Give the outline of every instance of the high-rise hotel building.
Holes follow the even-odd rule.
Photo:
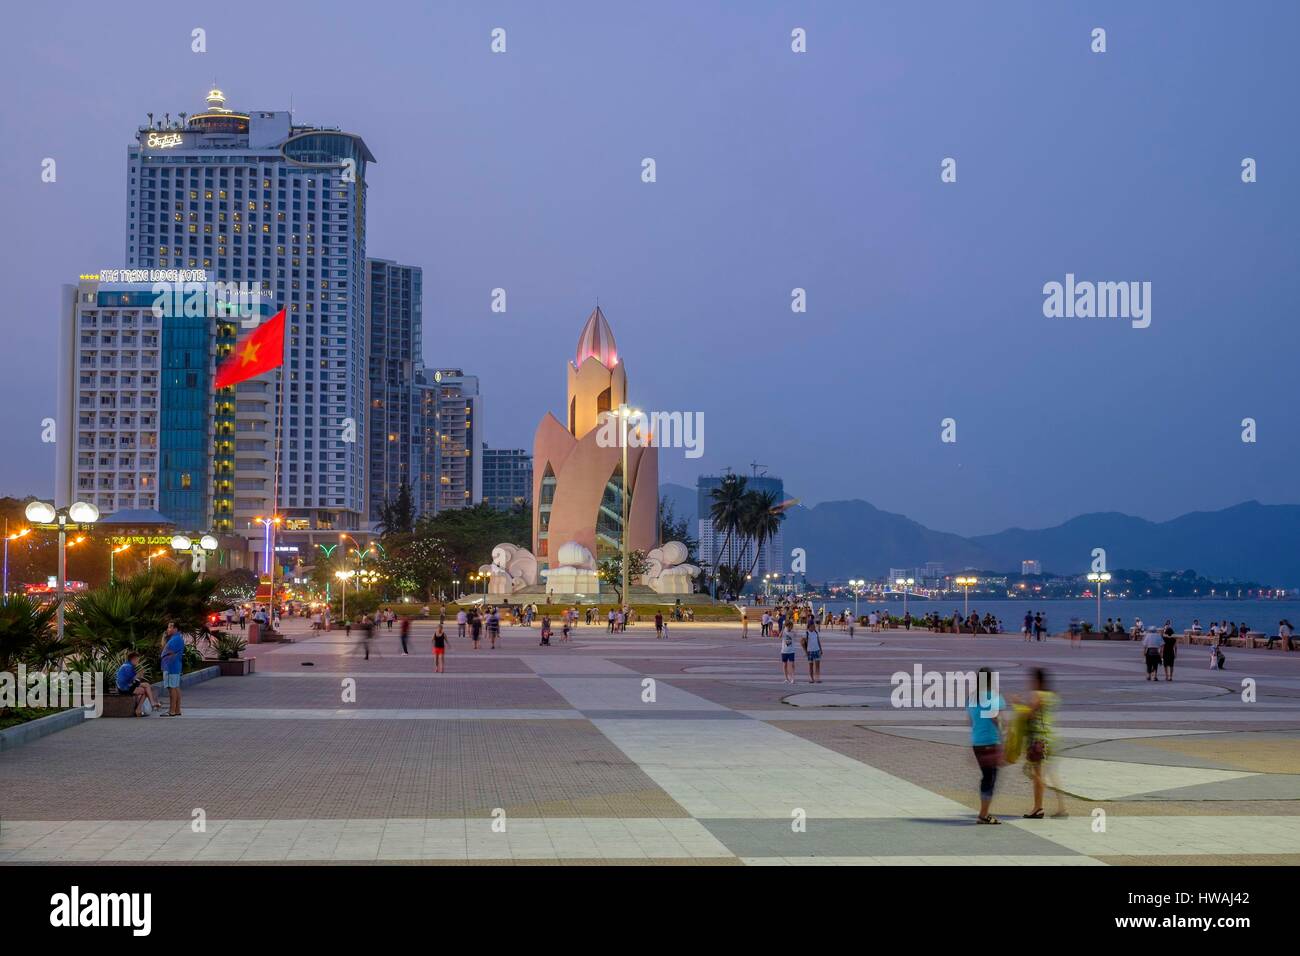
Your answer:
[[[56,498],[61,506],[76,500],[91,501],[105,514],[133,511],[158,511],[183,532],[228,535],[234,531],[236,437],[236,399],[232,389],[213,390],[215,365],[230,352],[236,339],[238,318],[223,316],[203,291],[194,292],[184,310],[157,309],[159,298],[151,282],[107,282],[87,274],[77,285],[64,285],[60,319],[61,355],[58,379]]]
[[[422,366],[422,269],[374,258],[368,260],[367,311],[369,332],[369,520],[378,522],[384,502],[396,501],[403,483],[409,484],[416,512],[434,510],[432,504],[422,508],[423,435],[421,394],[417,380]]]
[[[421,440],[421,474],[416,496],[417,509],[423,513],[436,513],[444,510],[470,507],[483,501],[483,461],[481,451],[481,401],[477,376],[467,375],[460,369],[421,370],[418,376]]]
[[[239,112],[226,107],[223,93],[212,89],[202,112],[142,125],[128,151],[126,259],[128,267],[204,269],[212,280],[256,283],[272,313],[283,307],[287,313],[286,367],[237,386],[235,394],[235,459],[231,524],[257,550],[263,541],[257,519],[278,506],[291,540],[314,541],[363,527],[367,520],[365,459],[368,428],[366,278],[366,168],[374,159],[361,137],[332,128],[296,125],[287,111]],[[272,490],[276,414],[283,429],[279,495]],[[277,411],[280,375],[286,375],[284,406]]]

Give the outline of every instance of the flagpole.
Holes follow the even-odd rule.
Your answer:
[[[287,379],[287,367],[285,363],[285,345],[287,341],[287,329],[282,332],[281,351],[281,363],[279,367],[280,383],[276,411],[272,499],[272,508],[270,518],[270,590],[269,601],[271,630],[275,630],[275,613],[276,605],[274,588],[276,561],[276,542],[278,530],[278,505],[283,423],[285,412],[285,391]]]

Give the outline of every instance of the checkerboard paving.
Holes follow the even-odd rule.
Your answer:
[[[92,720],[0,755],[0,862],[607,862],[778,865],[1083,865],[1218,861],[1288,862],[1300,853],[1300,652],[1237,651],[1230,672],[1180,666],[1175,683],[1146,683],[1134,647],[1121,642],[1024,644],[1018,637],[959,638],[920,632],[826,633],[823,684],[783,683],[775,643],[721,624],[676,625],[662,642],[644,625],[620,636],[580,626],[572,643],[539,648],[536,629],[506,627],[497,650],[453,639],[445,674],[432,673],[429,622],[417,623],[405,655],[394,632],[381,632],[365,661],[358,640],[337,632],[315,635],[291,621],[292,644],[255,646],[256,674],[215,680],[185,691],[183,719]],[[1030,667],[1048,668],[1062,697],[1058,769],[1069,817],[1027,821],[1028,785],[1019,767],[1003,768],[994,805],[1009,826],[975,826],[977,769],[969,748],[965,711],[890,706],[892,673],[994,667],[1007,694],[1021,690]],[[1254,680],[1258,698],[1243,700],[1242,678]]]

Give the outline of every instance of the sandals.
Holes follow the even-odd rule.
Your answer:
[[[1040,808],[1030,813],[1023,814],[1023,819],[1043,819],[1045,815],[1044,810]]]
[[[991,814],[988,816],[977,816],[977,824],[996,825],[1001,824],[1000,820]]]

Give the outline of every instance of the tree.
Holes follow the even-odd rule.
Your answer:
[[[492,548],[501,543],[509,543],[528,548],[531,538],[531,512],[526,506],[504,511],[496,509],[485,503],[469,508],[444,510],[430,516],[422,516],[416,524],[414,533],[416,537],[431,537],[439,542],[445,553],[450,578],[464,579],[467,574],[490,561]]]
[[[623,603],[625,599],[622,589],[622,553],[618,552],[598,564],[597,570],[599,578],[607,582],[614,588],[619,604]],[[649,567],[645,550],[634,550],[629,552],[628,571],[628,579],[630,584],[647,571]]]
[[[688,519],[684,517],[679,519],[675,513],[675,509],[671,501],[667,499],[659,499],[659,534],[660,542],[678,541],[684,544],[688,550],[687,563],[697,564],[698,551],[698,541],[691,536]]]
[[[0,672],[13,673],[19,663],[32,663],[34,656],[44,656],[39,649],[50,643],[56,611],[55,602],[42,604],[21,593],[11,597],[0,609]]]
[[[408,482],[403,478],[395,503],[386,501],[381,507],[379,525],[382,536],[386,537],[391,534],[409,533],[413,531],[416,520],[411,490]]]
[[[208,637],[207,618],[210,613],[224,608],[224,603],[214,597],[218,582],[189,571],[179,571],[164,565],[106,586],[96,588],[77,597],[65,615],[65,628],[74,653],[91,657],[135,650],[157,670],[162,638],[168,622],[175,622],[181,632],[197,638]]]
[[[742,525],[744,536],[754,542],[754,556],[747,573],[747,577],[752,574],[759,560],[764,545],[775,536],[784,517],[784,513],[778,509],[779,501],[775,492],[754,490],[746,493],[742,521]]]
[[[254,600],[259,582],[258,575],[247,569],[240,568],[230,570],[216,579],[215,597],[219,600],[232,604],[241,604]]]
[[[408,534],[393,537],[379,562],[380,571],[385,581],[399,596],[415,593],[421,594],[431,601],[435,587],[450,583],[452,576],[446,550],[438,539],[430,535]]]
[[[723,477],[719,486],[711,491],[710,517],[715,534],[724,535],[722,546],[714,550],[715,578],[714,596],[716,599],[719,571],[725,565],[730,564],[731,552],[730,545],[733,537],[739,533],[743,513],[747,482],[745,477],[729,474]]]

